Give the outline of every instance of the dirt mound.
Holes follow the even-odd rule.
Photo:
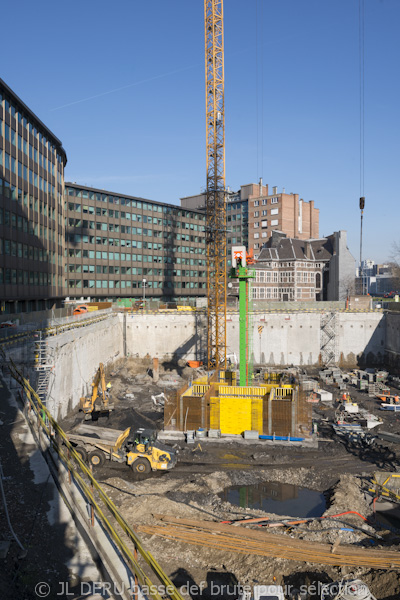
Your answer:
[[[132,431],[136,430],[139,428],[144,428],[153,429],[155,426],[155,421],[134,408],[130,407],[123,411],[113,412],[110,415],[107,426],[113,429],[125,429],[130,426]]]
[[[330,506],[324,514],[326,516],[349,511],[355,511],[367,518],[371,513],[371,509],[362,489],[360,478],[347,474],[343,474],[332,490],[329,502]],[[346,515],[346,520],[353,520],[357,519],[357,524],[361,523],[360,519],[355,515]]]

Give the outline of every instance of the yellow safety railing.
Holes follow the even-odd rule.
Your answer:
[[[265,389],[261,387],[256,387],[234,386],[227,386],[219,385],[219,396],[249,397],[247,396],[256,397],[261,397],[265,395]]]
[[[69,441],[65,433],[42,402],[28,381],[19,371],[13,361],[9,359],[11,375],[23,388],[31,408],[35,411],[39,424],[48,437],[49,442],[73,477],[94,510],[95,514],[118,548],[122,556],[132,571],[139,585],[147,588],[147,594],[154,600],[162,600],[167,596],[172,600],[185,600],[150,552],[145,549],[142,542],[104,491],[91,472]],[[138,554],[142,557],[152,570],[163,586],[163,596],[158,592],[159,587],[152,582],[138,562]],[[104,512],[105,507],[127,537],[128,543],[120,535]],[[98,494],[100,501],[97,501],[90,487],[84,480],[82,475],[86,476]],[[71,460],[71,456],[77,464],[77,467]],[[129,545],[133,544],[133,550]],[[100,506],[100,502],[105,506]]]
[[[200,396],[198,397],[204,396],[204,395],[208,390],[210,386],[208,385],[199,385],[195,384],[197,385],[193,385],[186,390],[182,395],[183,396]]]
[[[291,388],[272,388],[270,392],[269,399],[270,400],[280,400],[284,398],[289,400],[293,400],[293,389]]]
[[[386,486],[392,479],[396,479],[400,478],[400,474],[390,473],[385,480],[381,483],[377,481],[376,476],[372,479],[372,483],[377,487],[369,489],[369,491],[374,493],[378,493],[382,496],[390,498],[394,501],[398,503],[400,502],[400,496],[398,492],[400,487],[400,482],[395,491],[390,489]]]

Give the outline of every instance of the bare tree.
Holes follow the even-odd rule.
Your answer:
[[[339,288],[339,299],[345,299],[350,296],[354,296],[356,293],[356,280],[355,276],[348,275],[340,279]]]
[[[393,242],[392,247],[391,261],[388,264],[391,272],[392,288],[394,290],[400,290],[400,242]]]

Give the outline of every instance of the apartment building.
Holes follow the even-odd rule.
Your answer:
[[[6,84],[0,78],[0,299],[2,312],[18,312],[49,308],[63,299],[64,208],[63,203],[64,168],[68,159],[60,141]]]
[[[233,192],[228,188],[226,198],[227,232],[227,248],[228,264],[230,264],[231,247],[235,245],[244,245],[247,249],[252,249],[257,257],[263,246],[271,236],[274,230],[281,231],[291,238],[302,239],[319,238],[319,209],[315,208],[314,201],[305,202],[296,194],[287,194],[284,190],[278,194],[277,188],[273,187],[272,194],[269,194],[269,187],[261,181],[257,184],[242,185],[239,191]],[[181,206],[205,211],[206,194],[202,194],[181,198]]]
[[[65,239],[65,295],[71,299],[90,298],[98,300],[110,300],[121,297],[133,297],[160,298],[167,300],[190,298],[206,295],[205,212],[185,209],[168,204],[66,182],[65,189],[66,232]]]
[[[254,255],[258,256],[262,247],[271,236],[274,230],[278,230],[284,233],[290,238],[303,240],[319,238],[319,209],[314,208],[314,201],[305,202],[296,194],[289,194],[284,191],[278,193],[277,187],[273,187],[271,195],[263,193],[256,195],[252,194],[249,198],[248,220],[248,248],[254,250]],[[256,186],[254,191],[258,191]]]
[[[241,186],[240,190],[235,192],[228,188],[226,194],[226,215],[227,237],[227,258],[228,268],[231,264],[231,250],[232,246],[243,245],[247,248],[249,247],[249,208],[252,198],[268,195],[268,185],[263,185],[261,179],[259,184],[249,184]],[[196,209],[204,212],[206,205],[206,194],[202,193],[197,195],[186,197],[180,199],[182,207]]]

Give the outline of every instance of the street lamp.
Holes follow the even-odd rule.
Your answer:
[[[144,277],[142,281],[143,293],[143,303],[145,306],[145,292],[147,280]]]

